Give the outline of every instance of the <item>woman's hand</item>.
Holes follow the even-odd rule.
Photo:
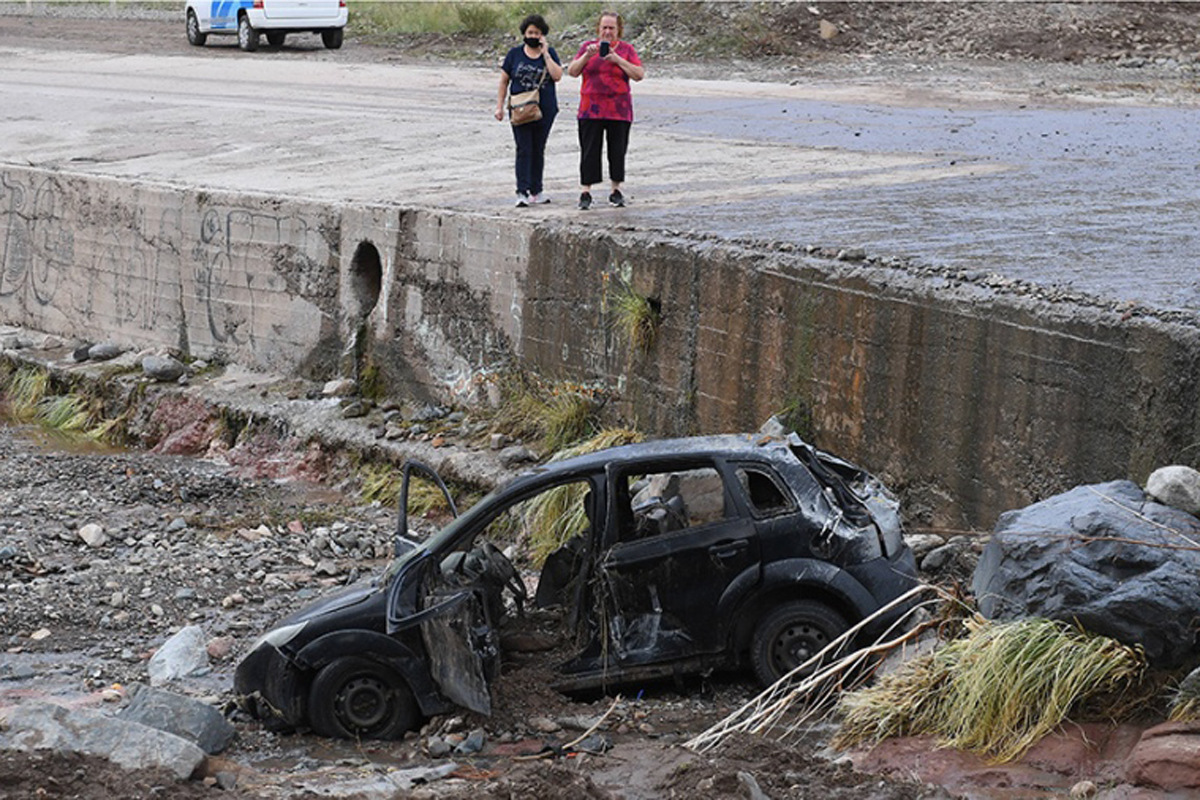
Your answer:
[[[496,108],[494,115],[496,120],[499,121],[504,121],[504,110],[502,106]]]

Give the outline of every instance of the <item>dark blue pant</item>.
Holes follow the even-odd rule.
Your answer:
[[[532,195],[543,192],[544,152],[546,143],[556,115],[552,112],[538,121],[518,126],[511,126],[516,144],[516,154],[515,167],[517,192]]]

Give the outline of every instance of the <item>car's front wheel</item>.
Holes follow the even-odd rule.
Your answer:
[[[193,11],[188,10],[186,20],[186,30],[188,42],[194,46],[203,46],[206,42],[207,34],[201,32],[197,17]]]
[[[266,34],[267,42],[273,47],[280,47],[284,44],[286,37],[286,33],[281,31],[268,31]]]
[[[244,51],[249,52],[253,52],[257,50],[259,42],[259,31],[253,28],[249,21],[249,17],[244,14],[239,18],[237,35],[239,48]]]
[[[321,35],[324,46],[328,49],[339,49],[342,45],[344,36],[344,32],[342,28],[323,29]]]
[[[810,659],[848,629],[848,624],[840,614],[822,603],[808,600],[798,600],[781,604],[765,615],[756,627],[751,646],[751,661],[756,677],[765,687],[773,684],[783,676]]]
[[[378,662],[360,656],[348,656],[333,661],[318,673],[312,684],[309,695],[309,721],[315,733],[336,738],[396,739],[420,724],[420,714],[414,696],[404,679]]]

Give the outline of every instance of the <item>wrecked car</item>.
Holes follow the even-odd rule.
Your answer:
[[[545,559],[532,599],[540,607],[557,607],[575,649],[557,668],[556,689],[571,691],[747,666],[768,685],[807,660],[837,636],[915,586],[915,559],[903,540],[897,504],[880,481],[854,465],[818,450],[792,434],[786,438],[745,435],[708,436],[625,445],[536,467],[493,492],[420,545],[407,539],[406,497],[411,474],[425,470],[450,499],[440,478],[415,461],[405,466],[395,557],[383,574],[368,584],[350,587],[286,618],[259,639],[236,669],[235,689],[243,708],[278,730],[306,727],[332,737],[397,738],[429,716],[461,708],[490,714],[490,683],[500,670],[500,624],[531,598],[521,574],[496,543],[513,537],[513,514],[547,492],[566,492],[583,506],[577,531]]]

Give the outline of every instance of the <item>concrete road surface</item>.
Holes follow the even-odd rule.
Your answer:
[[[578,83],[566,77],[559,88],[561,110],[548,146],[547,186],[554,203],[534,209],[513,209],[511,130],[492,117],[498,72],[482,67],[398,63],[306,44],[245,55],[227,39],[198,51],[174,44],[163,52],[132,39],[127,51],[49,48],[0,36],[0,161],[155,182],[342,201],[430,206],[594,225],[656,228],[865,251],[1053,285],[1200,316],[1200,160],[1196,146],[1198,96],[1185,75],[1171,78],[1171,92],[1159,92],[1152,73],[1128,69],[1129,84],[1110,68],[1101,76],[1046,68],[952,64],[933,68],[870,62],[834,62],[768,80],[701,80],[650,73],[634,90],[636,117],[629,157],[628,208],[579,212],[574,116]]]

